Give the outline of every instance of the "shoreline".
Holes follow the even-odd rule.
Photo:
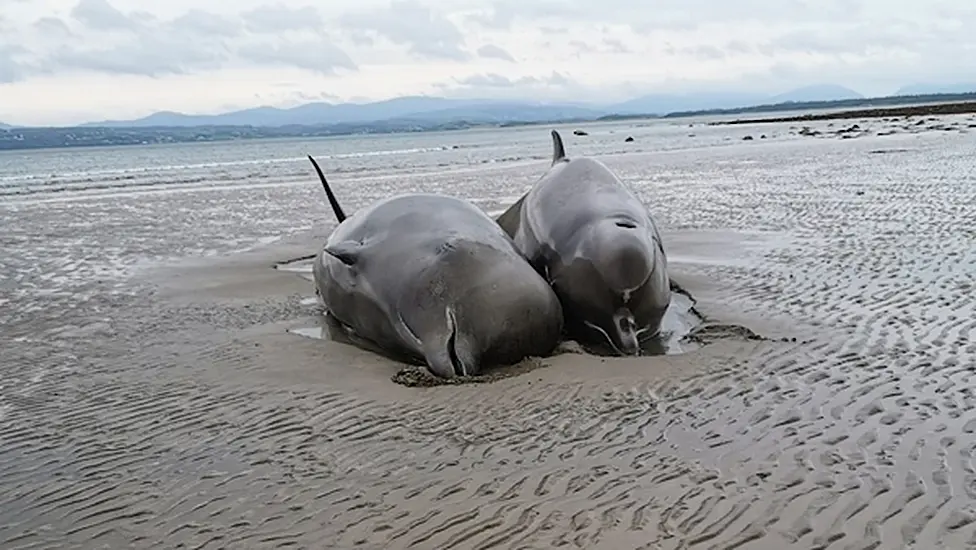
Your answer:
[[[969,113],[976,103],[976,93],[930,94],[919,96],[893,96],[852,100],[807,101],[750,106],[728,109],[714,109],[652,113],[605,114],[593,117],[572,117],[538,120],[483,120],[415,121],[408,119],[393,119],[364,122],[309,125],[257,126],[233,125],[163,126],[127,126],[18,127],[0,128],[0,153],[7,151],[67,150],[106,147],[146,146],[178,144],[243,142],[257,140],[336,138],[453,132],[465,130],[493,130],[524,127],[580,125],[638,121],[679,121],[689,119],[711,119],[756,113],[806,112],[802,115],[758,117],[728,121],[712,121],[705,124],[716,125],[823,120],[866,117],[899,116],[908,112],[937,115]],[[876,107],[862,107],[873,103],[880,104]],[[836,109],[824,114],[825,109]]]
[[[752,124],[835,120],[865,118],[907,117],[922,116],[944,116],[976,113],[976,100],[960,102],[893,107],[878,107],[874,108],[846,110],[827,113],[813,113],[782,117],[761,117],[707,122],[708,126],[718,126]]]

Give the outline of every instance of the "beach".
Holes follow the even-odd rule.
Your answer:
[[[792,122],[710,126],[707,119],[579,125],[560,128],[569,155],[596,155],[642,196],[663,232],[672,275],[708,319],[749,328],[764,339],[722,338],[683,354],[623,359],[568,353],[542,359],[539,367],[489,383],[409,387],[391,380],[402,366],[364,350],[294,332],[317,324],[320,315],[309,279],[275,265],[316,252],[336,223],[305,154],[317,157],[347,213],[394,193],[428,190],[468,198],[489,213],[504,210],[545,171],[552,153],[548,128],[536,127],[385,137],[0,154],[0,215],[4,221],[0,314],[5,375],[0,390],[0,548],[19,548],[547,548],[668,549],[897,548],[958,549],[976,547],[976,245],[976,182],[973,115],[952,115],[921,125],[883,119]]]

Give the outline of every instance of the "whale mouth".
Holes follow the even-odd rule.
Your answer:
[[[608,332],[596,324],[586,320],[582,322],[586,326],[602,335],[609,346],[617,355],[621,356],[640,355],[640,350],[630,353],[628,353],[620,348],[615,342]]]
[[[617,336],[621,343],[621,348],[627,355],[639,355],[640,351],[638,330],[636,326],[634,318],[630,315],[620,315],[618,314],[615,319],[615,323],[617,330]]]
[[[448,321],[450,328],[450,335],[447,341],[447,348],[448,356],[455,374],[460,377],[467,377],[467,370],[457,351],[457,325],[454,312],[449,310],[448,313]]]

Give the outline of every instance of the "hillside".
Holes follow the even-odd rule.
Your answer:
[[[513,124],[504,122],[474,123],[462,120],[446,122],[429,122],[406,119],[390,119],[381,121],[308,126],[302,125],[274,126],[188,126],[127,128],[83,127],[59,128],[18,128],[9,132],[0,132],[0,150],[44,149],[48,148],[144,145],[192,142],[196,143],[258,139],[291,138],[314,138],[345,135],[408,133],[456,130],[489,125],[498,127]],[[566,122],[565,117],[551,120],[540,120],[535,123],[546,124]],[[521,121],[514,124],[529,124]]]
[[[673,118],[692,116],[809,111],[831,109],[835,111],[860,107],[875,109],[883,106],[940,105],[952,102],[976,102],[976,93],[873,97],[865,98],[845,87],[816,86],[767,97],[778,103],[763,103],[754,96],[711,94],[688,95],[683,100],[713,105],[743,102],[753,97],[744,107],[714,108],[691,111],[638,112],[618,115],[619,106],[588,107],[576,105],[433,98],[402,98],[370,104],[308,104],[290,109],[258,108],[217,115],[197,116],[174,113],[158,113],[136,121],[115,121],[112,127],[100,126],[96,123],[72,127],[30,127],[2,125],[7,130],[0,132],[0,150],[41,149],[57,147],[85,147],[284,138],[311,138],[331,136],[455,130],[483,126],[506,127],[533,124],[552,124],[598,120],[608,121],[656,117]],[[310,116],[317,111],[337,113],[355,120],[351,122],[324,123]],[[678,96],[657,95],[653,98],[659,105],[676,104]],[[647,100],[650,95],[628,103],[630,109],[640,109],[640,100]],[[206,123],[212,121],[247,120],[248,124]],[[824,96],[847,99],[803,100]],[[371,117],[393,115],[377,120]]]
[[[293,125],[312,126],[327,124],[354,124],[393,120],[409,120],[431,124],[446,123],[461,120],[472,123],[518,122],[525,123],[558,119],[588,120],[611,114],[662,114],[678,111],[743,107],[771,102],[840,99],[861,96],[855,92],[839,86],[823,85],[802,88],[773,96],[758,94],[724,93],[654,94],[611,105],[588,105],[480,99],[457,99],[437,97],[410,96],[369,103],[338,103],[316,102],[289,108],[263,106],[213,115],[192,115],[168,111],[160,112],[134,120],[114,120],[85,123],[80,127],[126,128],[228,126],[276,127]]]
[[[922,95],[947,94],[966,94],[976,92],[976,83],[931,84],[918,83],[905,86],[899,89],[895,95],[900,95],[915,96]]]
[[[159,112],[137,120],[106,121],[87,123],[83,127],[127,127],[132,128],[163,127],[222,126],[251,126],[266,127],[296,125],[312,126],[326,124],[360,123],[401,119],[422,120],[426,122],[443,122],[462,119],[474,122],[489,122],[497,120],[515,120],[528,121],[548,119],[559,113],[571,113],[572,117],[594,118],[604,113],[599,111],[562,105],[547,105],[531,102],[507,102],[473,99],[469,100],[428,97],[403,97],[378,102],[358,104],[353,103],[333,104],[323,102],[306,104],[291,108],[260,107],[214,115],[189,115],[172,112]]]
[[[607,106],[603,109],[609,114],[627,115],[632,114],[665,114],[670,112],[707,109],[744,107],[764,102],[768,96],[756,94],[709,92],[701,93],[677,94],[649,94],[627,101]]]
[[[828,109],[877,108],[888,106],[924,105],[948,103],[969,102],[976,102],[976,92],[970,93],[910,95],[900,95],[839,100],[794,102],[756,105],[747,107],[726,109],[709,109],[693,111],[680,111],[669,113],[663,118],[680,118],[694,116],[709,116],[760,113],[773,113],[787,111],[808,111]],[[628,117],[603,117],[607,119]]]
[[[816,101],[832,101],[855,100],[864,99],[863,95],[849,88],[841,86],[828,84],[826,85],[816,85],[799,88],[786,93],[773,96],[766,100],[767,103],[807,102]]]
[[[668,113],[726,109],[738,109],[757,105],[786,103],[791,102],[832,101],[858,99],[864,99],[862,95],[855,91],[842,86],[827,84],[802,87],[775,95],[761,94],[712,92],[685,94],[652,94],[609,106],[604,109],[609,113],[618,115],[641,114],[654,114],[663,115]]]
[[[421,121],[425,123],[447,123],[459,121],[482,123],[527,122],[554,120],[595,120],[604,114],[603,110],[566,105],[536,105],[509,103],[500,103],[451,108],[414,114],[388,119],[392,121],[410,120]]]

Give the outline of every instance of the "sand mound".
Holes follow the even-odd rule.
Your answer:
[[[451,385],[493,382],[527,373],[539,368],[548,366],[541,358],[531,357],[525,359],[517,364],[492,371],[482,375],[450,379],[441,378],[432,374],[426,367],[414,366],[405,366],[392,376],[392,380],[399,384],[410,387],[431,387],[443,385]]]

